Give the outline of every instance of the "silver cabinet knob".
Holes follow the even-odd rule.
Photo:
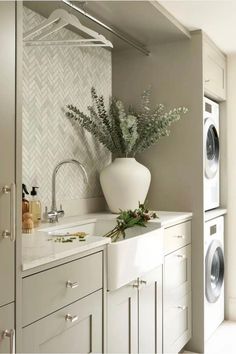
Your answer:
[[[176,307],[182,311],[186,310],[186,308],[188,307],[184,306],[179,305],[179,306]]]
[[[69,279],[66,283],[66,288],[70,288],[73,289],[78,287],[79,285],[79,283],[77,282],[71,282]]]
[[[11,234],[11,232],[7,230],[3,230],[2,233],[2,237],[5,238],[10,238]]]
[[[175,235],[174,237],[181,239],[185,239],[185,236],[183,235]]]
[[[137,288],[138,290],[139,286],[139,282],[138,281],[136,282],[132,285],[133,288]]]
[[[183,259],[187,258],[186,257],[186,255],[182,254],[177,254],[176,257]]]
[[[147,283],[147,281],[143,280],[138,281],[141,283],[139,284],[143,284],[146,285]]]
[[[2,192],[3,194],[7,194],[11,192],[11,188],[8,186],[6,185],[2,187]]]
[[[71,314],[67,314],[65,317],[65,321],[70,322],[72,323],[77,321],[78,320],[78,316],[76,315],[72,316]]]
[[[7,338],[9,338],[10,344],[10,349],[9,353],[11,354],[15,354],[15,330],[13,329],[9,329],[11,330],[4,330],[1,335],[2,339]]]

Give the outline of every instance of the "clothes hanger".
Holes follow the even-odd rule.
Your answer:
[[[57,9],[50,14],[49,18],[45,20],[40,24],[23,34],[23,39],[25,44],[33,46],[57,45],[66,46],[96,46],[109,47],[113,48],[113,44],[102,35],[98,33],[83,25],[75,15],[73,15],[62,9]],[[67,26],[67,24],[86,34],[92,38],[86,39],[75,39],[71,40],[63,39],[65,40],[45,39],[50,35],[57,32],[61,29]],[[38,32],[42,32],[40,34],[36,35]]]

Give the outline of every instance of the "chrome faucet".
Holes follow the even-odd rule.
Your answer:
[[[56,178],[59,168],[65,164],[69,164],[71,163],[77,165],[81,169],[83,173],[87,183],[88,183],[88,177],[87,173],[83,164],[78,161],[74,159],[66,159],[57,164],[54,169],[52,177],[52,204],[51,209],[48,213],[46,210],[47,217],[48,219],[51,223],[58,222],[58,217],[63,217],[65,213],[62,209],[62,206],[60,206],[60,210],[57,210],[56,199]]]

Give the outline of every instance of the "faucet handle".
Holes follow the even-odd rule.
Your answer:
[[[52,210],[48,212],[47,215],[48,221],[51,223],[58,222],[58,212],[54,210]]]
[[[59,217],[63,217],[65,214],[64,210],[62,208],[62,204],[60,204],[60,210],[57,211],[58,218]]]
[[[43,213],[43,219],[44,221],[48,221],[48,208],[46,205]]]

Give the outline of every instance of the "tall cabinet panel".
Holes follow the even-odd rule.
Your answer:
[[[0,348],[0,353],[7,354],[5,353],[9,353],[11,354],[15,353],[15,341],[14,320],[14,303],[11,303],[11,304],[4,306],[0,308],[0,331],[1,335]]]
[[[0,307],[14,301],[14,250],[15,228],[15,217],[14,213],[15,205],[15,1],[5,1],[0,3],[0,41],[1,45],[0,58],[0,279],[1,283],[0,298]]]

